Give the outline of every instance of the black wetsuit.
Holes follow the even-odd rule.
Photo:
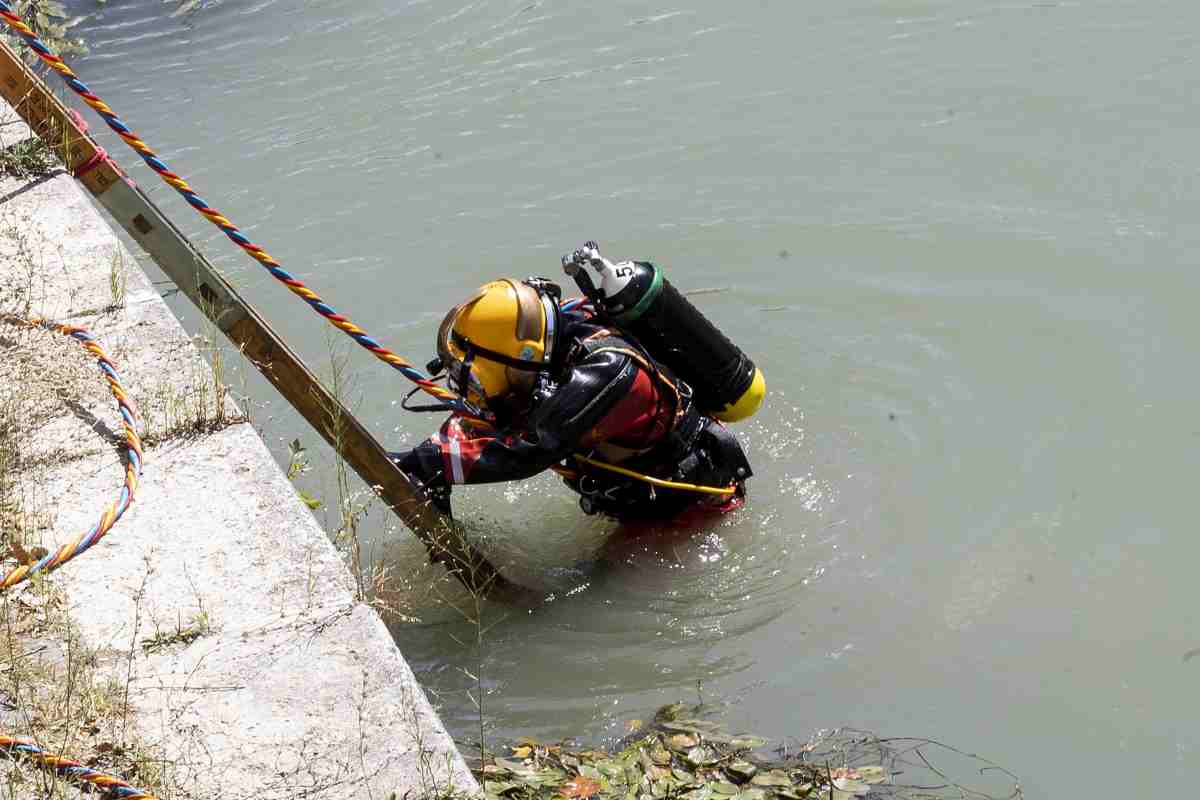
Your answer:
[[[432,437],[411,450],[393,455],[400,467],[426,485],[436,504],[449,511],[449,485],[508,481],[529,477],[560,464],[566,485],[581,495],[580,505],[587,513],[602,513],[623,519],[669,517],[698,502],[725,508],[731,497],[661,488],[576,461],[576,454],[662,479],[714,487],[737,486],[735,501],[743,495],[742,485],[752,472],[735,437],[716,421],[702,415],[692,407],[691,390],[617,329],[607,328],[576,314],[563,314],[559,351],[565,354],[526,408],[501,428],[485,427],[461,415],[452,415]]]

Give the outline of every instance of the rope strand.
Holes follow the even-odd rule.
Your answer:
[[[12,570],[0,580],[0,591],[6,590],[28,579],[37,573],[53,571],[90,548],[104,537],[132,504],[142,470],[143,457],[141,440],[137,430],[138,422],[136,412],[122,384],[115,366],[94,337],[82,328],[38,319],[28,320],[4,314],[0,322],[59,333],[74,339],[96,358],[100,369],[117,404],[123,427],[125,451],[125,480],[117,499],[103,510],[99,519],[87,532],[82,532],[35,563],[21,565]]]
[[[85,533],[81,533],[35,563],[21,565],[11,571],[0,580],[0,593],[41,572],[49,573],[91,548],[105,536],[133,503],[143,465],[142,445],[138,432],[138,415],[122,384],[115,366],[94,337],[82,328],[38,319],[25,319],[9,315],[0,315],[0,322],[59,333],[74,339],[96,358],[100,369],[116,402],[122,421],[125,450],[125,480],[117,499],[103,510],[97,523]],[[47,752],[29,739],[0,734],[0,751],[11,758],[22,758],[70,779],[89,784],[113,796],[127,800],[155,800],[154,796],[118,778],[59,755]]]

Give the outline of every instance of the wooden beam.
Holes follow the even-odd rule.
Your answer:
[[[325,388],[300,358],[188,239],[111,160],[102,160],[79,179],[91,194],[132,237],[204,315],[209,318],[289,402],[426,545],[432,560],[442,564],[472,592],[511,602],[532,603],[533,593],[509,581],[430,504],[419,487],[390,460],[385,449],[345,406]],[[6,44],[0,41],[0,94],[72,171],[97,159],[98,146],[58,99]]]

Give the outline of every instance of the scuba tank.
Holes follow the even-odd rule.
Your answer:
[[[600,256],[596,243],[588,242],[583,248],[563,257],[563,267],[606,320],[627,331],[654,357],[692,388],[697,409],[702,413],[725,422],[736,422],[752,415],[759,409],[765,394],[765,379],[754,363],[679,292],[665,277],[662,268],[649,262],[624,262],[615,264]],[[590,267],[598,279],[598,287],[585,267]]]

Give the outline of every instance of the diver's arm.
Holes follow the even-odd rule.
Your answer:
[[[472,427],[469,422],[456,415],[449,418],[438,433],[409,452],[398,455],[397,463],[410,474],[424,482],[439,480],[447,484],[478,484],[524,479],[543,471],[575,451],[583,439],[628,392],[637,375],[637,368],[629,357],[619,352],[603,352],[591,355],[573,368],[561,386],[539,404],[530,421],[531,432],[512,430],[484,430]]]

